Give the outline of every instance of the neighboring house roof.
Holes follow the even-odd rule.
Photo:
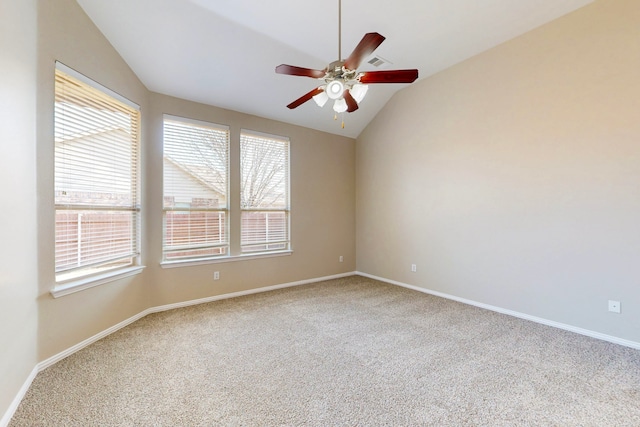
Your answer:
[[[169,156],[165,155],[164,157],[164,161],[180,171],[188,175],[193,180],[207,189],[216,193],[221,198],[225,198],[226,190],[224,187],[225,183],[221,183],[218,175],[212,172],[211,169],[204,166],[194,165],[186,166],[176,161]]]
[[[73,142],[93,136],[97,137],[101,135],[105,135],[116,132],[122,133],[123,135],[129,135],[127,123],[130,123],[127,115],[121,112],[102,110],[74,104],[75,103],[56,101],[56,114],[60,112],[59,107],[74,116],[82,117],[87,114],[97,117],[97,120],[103,124],[100,126],[96,126],[96,122],[92,120],[80,121],[74,121],[73,126],[63,126],[55,128],[55,142]]]

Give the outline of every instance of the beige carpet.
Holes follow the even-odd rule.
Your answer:
[[[16,413],[10,426],[345,426],[640,426],[640,351],[619,346],[356,276],[150,315],[71,356],[39,374]]]

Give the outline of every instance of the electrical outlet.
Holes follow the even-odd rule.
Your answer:
[[[417,270],[416,264],[411,264],[411,270],[412,272],[416,272]]]
[[[214,280],[218,280],[220,279],[220,275],[219,271],[215,271],[214,274]]]
[[[621,305],[619,301],[608,300],[608,308],[609,312],[620,313],[621,313]]]
[[[339,256],[339,262],[342,263],[343,261],[343,256]]]

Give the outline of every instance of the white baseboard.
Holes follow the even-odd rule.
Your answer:
[[[6,427],[9,423],[20,403],[26,394],[28,390],[39,371],[37,365],[31,372],[26,380],[13,400],[11,404],[0,421],[0,427]]]
[[[346,277],[357,274],[354,272],[340,274],[270,286],[231,293],[224,294],[193,300],[149,308],[107,329],[43,361],[37,365],[38,371],[39,372],[76,352],[101,339],[133,323],[149,314],[211,302],[280,289],[323,281]]]
[[[632,341],[566,324],[561,323],[499,307],[486,304],[444,293],[427,289],[380,277],[361,272],[356,272],[358,275],[402,287],[431,295],[436,296],[500,313],[545,325],[587,336],[631,348],[640,349],[640,342]]]
[[[147,315],[151,313],[150,308],[142,312],[123,321],[67,349],[39,363],[37,366],[39,372],[67,357],[95,342],[129,325]]]
[[[236,292],[160,306],[149,308],[69,348],[37,364],[34,368],[0,421],[0,427],[7,427],[10,421],[33,381],[38,373],[67,357],[97,341],[133,323],[149,314],[159,312],[216,301],[275,290],[346,277],[358,274],[355,272],[348,272],[339,274],[310,279]]]
[[[149,309],[152,312],[159,312],[195,305],[243,296],[297,286],[335,279],[356,275],[356,272],[349,272],[340,274],[304,280],[277,285],[270,286],[243,291],[219,295],[204,298],[160,306]]]

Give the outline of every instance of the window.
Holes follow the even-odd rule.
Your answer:
[[[241,251],[245,253],[289,250],[289,140],[286,138],[266,135],[242,130],[240,138],[241,168]]]
[[[56,281],[60,282],[134,264],[139,254],[139,232],[138,155],[140,116],[139,108],[133,104],[61,64],[57,64],[55,76],[54,136],[55,144],[54,184],[55,198],[55,261]]]
[[[229,128],[219,125],[165,116],[164,123],[164,149],[163,164],[164,186],[163,253],[164,261],[176,261],[208,258],[228,255],[228,175],[229,153]]]

